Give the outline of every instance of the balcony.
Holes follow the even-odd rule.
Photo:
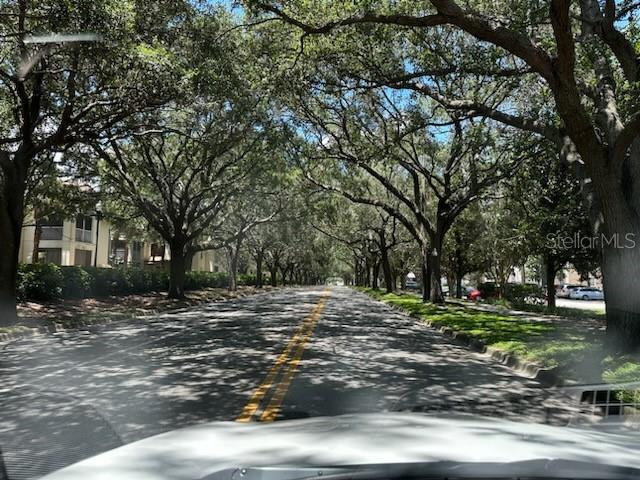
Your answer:
[[[90,243],[92,243],[92,232],[91,230],[87,230],[76,228],[75,240],[79,242]]]
[[[40,240],[62,240],[63,236],[63,226],[42,226],[42,230]]]

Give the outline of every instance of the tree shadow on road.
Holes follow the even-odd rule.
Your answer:
[[[235,419],[286,341],[317,300],[320,291],[303,298],[280,292],[267,297],[261,296],[214,304],[176,314],[167,314],[141,319],[121,325],[87,327],[84,331],[66,332],[20,341],[8,346],[0,355],[0,372],[3,382],[0,398],[0,443],[11,478],[29,478],[41,475],[81,459],[151,435],[207,421]]]

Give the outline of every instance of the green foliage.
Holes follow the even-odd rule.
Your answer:
[[[365,293],[381,301],[397,306],[410,313],[423,319],[483,341],[486,345],[517,356],[547,368],[560,367],[565,378],[583,381],[599,382],[600,378],[591,377],[586,380],[580,376],[586,374],[580,367],[587,361],[597,364],[603,356],[602,344],[603,332],[577,327],[570,322],[563,325],[547,321],[543,319],[537,320],[453,305],[441,306],[423,302],[418,298],[412,295],[383,294],[369,289],[359,289]],[[627,378],[632,378],[637,371],[627,366],[625,371],[632,371]],[[590,375],[600,376],[603,372],[589,371]],[[605,382],[613,379],[612,375],[604,375]]]
[[[606,369],[602,378],[609,383],[615,383],[636,382],[640,381],[640,362],[636,361],[627,361],[619,365]]]
[[[59,266],[52,264],[30,264],[20,266],[18,274],[18,298],[29,300],[46,301],[50,301],[61,297],[64,283],[64,277]]]
[[[252,274],[242,274],[238,276],[238,281],[239,285],[251,286],[255,286],[257,284],[257,280],[256,275]]]
[[[86,270],[78,266],[63,266],[61,270],[63,277],[63,286],[61,294],[62,298],[84,298],[90,295],[91,291],[92,277]]]
[[[185,285],[185,290],[193,290],[201,288],[225,288],[228,284],[228,274],[219,272],[218,273],[210,272],[198,272],[192,271],[190,272],[186,272]]]
[[[100,297],[114,295],[129,293],[132,287],[123,271],[126,269],[115,268],[83,267],[91,275],[91,290],[92,296]]]
[[[486,282],[478,285],[477,289],[479,290],[482,298],[485,299],[495,298],[499,296],[499,292],[498,285],[493,282]]]
[[[70,266],[61,267],[53,264],[22,264],[19,269],[18,296],[20,300],[48,301],[60,299],[117,296],[132,294],[141,294],[158,291],[167,291],[169,282],[168,272],[161,269],[145,269],[136,267],[126,268],[105,268]],[[185,286],[187,290],[195,290],[205,288],[225,288],[228,284],[228,274],[223,272],[186,272]],[[238,285],[256,285],[255,275],[240,275]]]
[[[525,304],[528,299],[536,298],[540,299],[544,298],[544,292],[542,288],[534,284],[514,284],[510,283],[505,286],[505,299],[511,302],[515,305],[520,305]]]
[[[152,291],[156,291],[165,290],[168,286],[168,274],[163,270],[155,269],[129,268],[120,268],[119,271],[121,272],[125,279],[128,289],[127,293],[146,293]]]

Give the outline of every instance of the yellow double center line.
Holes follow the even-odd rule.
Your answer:
[[[274,388],[272,395],[260,418],[261,421],[271,421],[275,419],[292,379],[300,363],[306,345],[312,334],[331,293],[328,289],[323,294],[311,313],[302,322],[282,352],[277,358],[264,379],[252,396],[236,420],[240,422],[248,422],[252,420],[268,392]],[[278,383],[274,384],[283,366],[286,368]]]

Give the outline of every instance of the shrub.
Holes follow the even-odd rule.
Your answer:
[[[88,267],[83,267],[91,276],[91,291],[92,295],[97,297],[113,295],[120,295],[129,293],[131,287],[124,273],[126,269],[122,268],[110,268]]]
[[[251,286],[255,286],[257,283],[257,278],[255,274],[244,274],[238,276],[238,285]]]
[[[169,284],[169,275],[167,271],[162,269],[155,269],[149,270],[150,278],[150,287],[151,291],[164,291],[168,290]]]
[[[138,267],[101,268],[95,267],[66,266],[62,267],[52,264],[29,264],[20,266],[18,273],[17,296],[18,300],[35,300],[46,301],[61,298],[77,298],[96,297],[167,290],[169,283],[169,273],[162,269],[146,269]],[[186,272],[185,289],[192,290],[208,287],[223,288],[228,285],[228,274],[220,272]],[[255,276],[244,275],[239,277],[239,285],[255,285]]]
[[[191,290],[209,287],[212,288],[221,288],[227,286],[228,282],[228,276],[226,273],[218,272],[201,272],[192,271],[186,272],[185,283],[185,290]]]
[[[526,300],[536,298],[540,299],[544,298],[544,292],[542,288],[534,284],[507,284],[505,287],[505,298],[514,304],[522,304],[526,303]]]
[[[27,265],[21,265],[19,269],[18,290],[18,297],[22,299],[31,300],[48,301],[60,298],[62,294],[64,278],[60,267],[54,264],[29,264]]]
[[[493,282],[486,282],[478,285],[478,289],[480,292],[482,298],[485,299],[496,298],[499,296],[499,292],[498,285]]]
[[[128,291],[127,293],[145,293],[153,290],[152,272],[138,267],[132,267],[134,268],[121,269]]]
[[[67,298],[85,298],[91,295],[92,276],[85,270],[78,266],[63,266],[65,267],[60,267],[63,278],[62,293],[62,297]]]

